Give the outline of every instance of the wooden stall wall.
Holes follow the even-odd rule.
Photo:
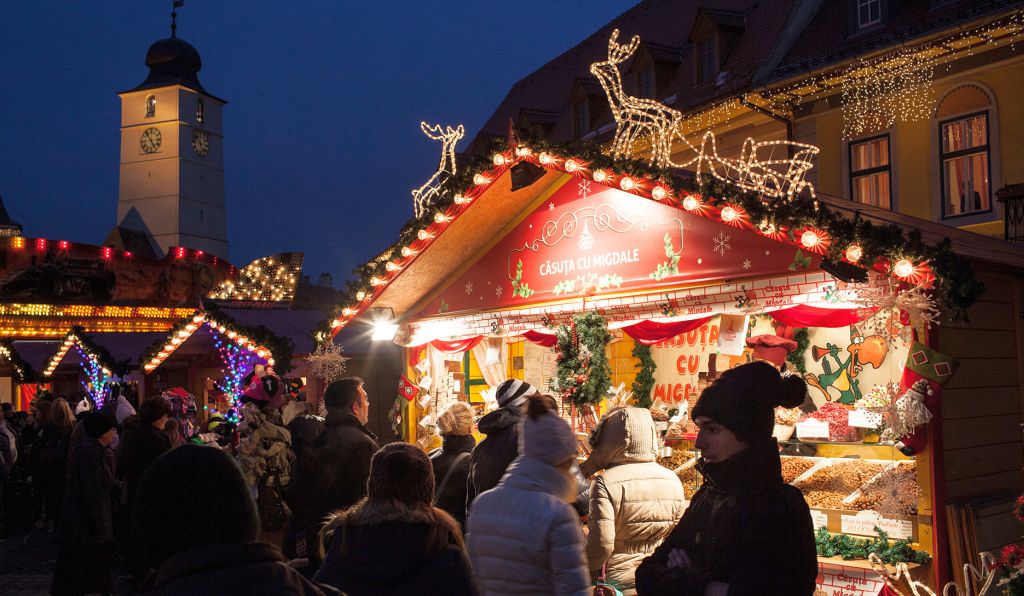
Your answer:
[[[1024,461],[1021,426],[1022,400],[1022,352],[1024,345],[1020,278],[991,272],[978,274],[987,287],[984,296],[969,310],[970,320],[965,323],[945,322],[938,332],[938,350],[959,359],[959,369],[942,393],[943,469],[947,502],[1003,492],[1020,491],[1022,486],[1022,465]]]

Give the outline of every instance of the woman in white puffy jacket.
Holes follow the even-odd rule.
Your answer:
[[[586,550],[591,575],[595,580],[604,572],[605,578],[620,587],[626,595],[635,594],[635,570],[661,543],[681,517],[686,505],[681,483],[673,472],[656,463],[657,447],[657,431],[649,410],[635,407],[629,407],[610,411],[602,420],[591,436],[592,455],[580,467],[582,474],[589,476],[603,469],[604,473],[595,478],[591,493]]]
[[[473,503],[467,526],[467,543],[474,574],[481,593],[489,595],[528,594],[586,595],[592,593],[585,557],[579,517],[570,503],[576,499],[576,483],[572,471],[577,450],[575,437],[568,424],[554,413],[554,400],[546,396],[531,396],[529,400],[520,435],[519,455],[496,487],[479,495]]]

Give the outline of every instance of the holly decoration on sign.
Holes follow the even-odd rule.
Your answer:
[[[611,370],[608,360],[606,349],[611,340],[611,334],[603,317],[595,312],[574,316],[569,325],[560,325],[556,332],[557,342],[557,368],[554,389],[560,392],[563,399],[577,405],[601,403],[611,386]]]

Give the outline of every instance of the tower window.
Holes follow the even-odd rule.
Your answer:
[[[196,122],[200,124],[204,122],[205,115],[205,111],[204,104],[202,98],[197,98],[196,111]]]
[[[150,95],[146,98],[145,117],[150,118],[155,116],[156,103],[156,99],[154,95]]]

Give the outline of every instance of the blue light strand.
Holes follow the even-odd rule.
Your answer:
[[[73,346],[79,354],[83,362],[83,366],[88,378],[88,382],[82,381],[83,388],[92,400],[97,410],[102,408],[109,394],[111,377],[105,373],[102,366],[97,359],[88,354],[76,341]]]

